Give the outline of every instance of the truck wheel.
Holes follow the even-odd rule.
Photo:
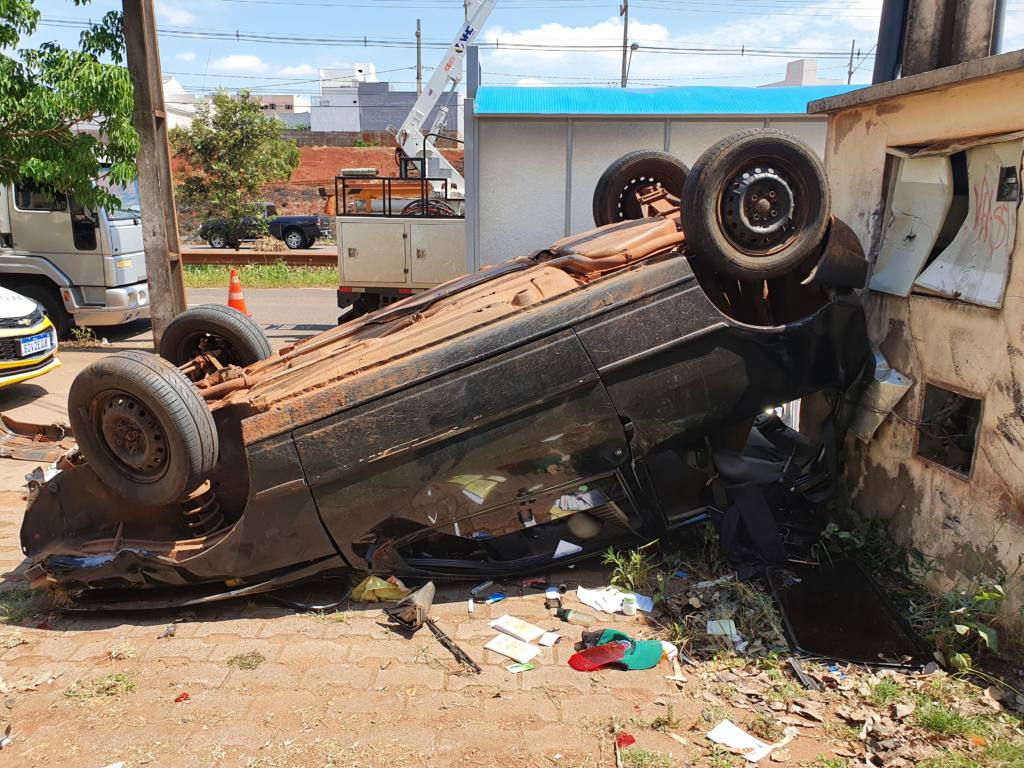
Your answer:
[[[608,167],[597,182],[593,200],[593,213],[595,224],[599,226],[630,219],[638,219],[644,216],[643,208],[636,197],[636,192],[646,186],[664,187],[673,196],[680,196],[689,171],[683,163],[671,154],[655,150],[637,150],[621,157]]]
[[[136,350],[116,353],[88,365],[73,381],[69,395],[69,417],[81,449],[96,475],[118,495],[152,505],[162,505],[181,500],[200,485],[214,468],[218,453],[218,437],[212,413],[194,386],[181,371],[153,354]]]
[[[210,235],[207,241],[211,248],[220,249],[226,248],[228,246],[228,242],[226,234],[222,232],[215,232]]]
[[[707,150],[695,163],[685,183],[682,196],[681,217],[686,240],[695,258],[703,259],[722,272],[740,279],[761,280],[781,276],[796,267],[820,247],[827,230],[830,213],[829,191],[822,166],[813,150],[802,142],[781,132],[756,129],[726,137]]]
[[[307,242],[304,234],[300,229],[292,228],[285,230],[283,240],[288,248],[293,250],[307,247]]]
[[[73,323],[71,317],[66,309],[59,293],[56,289],[35,283],[31,283],[13,287],[14,291],[39,303],[55,328],[59,340],[65,340],[69,337]]]
[[[174,318],[168,325],[161,336],[159,355],[175,366],[181,366],[201,354],[214,352],[221,364],[244,367],[268,358],[273,354],[271,345],[260,326],[240,312],[227,306],[216,304],[207,304],[188,309]]]

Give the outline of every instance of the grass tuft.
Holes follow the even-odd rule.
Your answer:
[[[902,690],[898,683],[893,679],[888,677],[881,680],[871,688],[870,698],[871,702],[877,706],[882,707],[887,706],[896,702],[902,697]]]
[[[258,652],[251,651],[246,653],[235,656],[228,660],[228,666],[234,667],[241,670],[251,671],[257,668],[265,662],[265,657]]]
[[[920,727],[937,734],[948,736],[966,736],[972,734],[984,733],[988,730],[983,720],[977,717],[968,717],[953,711],[938,703],[929,701],[918,706],[914,713],[915,721]]]
[[[44,595],[42,591],[32,589],[24,584],[13,587],[0,589],[0,623],[19,625],[45,610]]]
[[[87,681],[80,680],[64,693],[65,697],[81,700],[98,699],[106,697],[111,698],[133,693],[136,689],[136,685],[128,675],[118,673]]]
[[[663,753],[632,746],[622,750],[621,755],[623,765],[628,768],[671,768],[672,764],[669,756]]]
[[[309,266],[290,266],[282,261],[269,264],[244,264],[234,267],[239,273],[240,280],[244,288],[317,287],[337,287],[339,279],[337,267]],[[222,288],[227,289],[231,267],[224,265],[184,265],[184,279],[186,288]]]

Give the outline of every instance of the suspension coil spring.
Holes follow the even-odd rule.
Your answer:
[[[207,535],[219,529],[224,524],[224,517],[209,480],[207,480],[189,496],[183,503],[183,514],[188,528],[198,535]]]

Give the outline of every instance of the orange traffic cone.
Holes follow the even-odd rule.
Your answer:
[[[232,268],[230,272],[228,302],[228,306],[251,318],[251,314],[247,308],[237,270]]]

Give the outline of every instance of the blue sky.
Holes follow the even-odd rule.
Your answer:
[[[422,20],[424,42],[448,44],[462,22],[462,0],[298,0],[294,3],[265,0],[156,0],[158,27],[165,32],[160,40],[163,69],[193,92],[249,87],[256,91],[316,94],[316,69],[372,61],[383,79],[402,89],[414,87],[414,31],[417,17]],[[869,82],[873,60],[868,56],[876,40],[880,0],[631,0],[630,39],[640,46],[631,63],[630,83],[638,87],[691,84],[755,85],[783,79],[786,61],[808,52],[819,53],[819,77],[845,80],[851,40],[860,54],[853,83]],[[499,0],[480,38],[499,47],[482,52],[484,82],[492,84],[551,84],[610,85],[618,82],[621,60],[618,50],[563,50],[580,45],[620,46],[622,31],[617,0]],[[59,24],[83,22],[121,5],[113,0],[98,0],[79,8],[69,0],[37,0],[44,20]],[[1004,50],[1024,47],[1024,0],[1009,0]],[[43,25],[28,44],[48,39],[74,46],[78,33],[75,27]],[[426,67],[440,60],[442,50],[426,48],[422,56]],[[263,41],[229,39],[236,32],[270,36]],[[382,40],[366,46],[322,38]],[[226,33],[227,40],[190,36]],[[679,48],[706,48],[705,53],[681,52]],[[531,50],[501,47],[508,44],[534,46]]]

